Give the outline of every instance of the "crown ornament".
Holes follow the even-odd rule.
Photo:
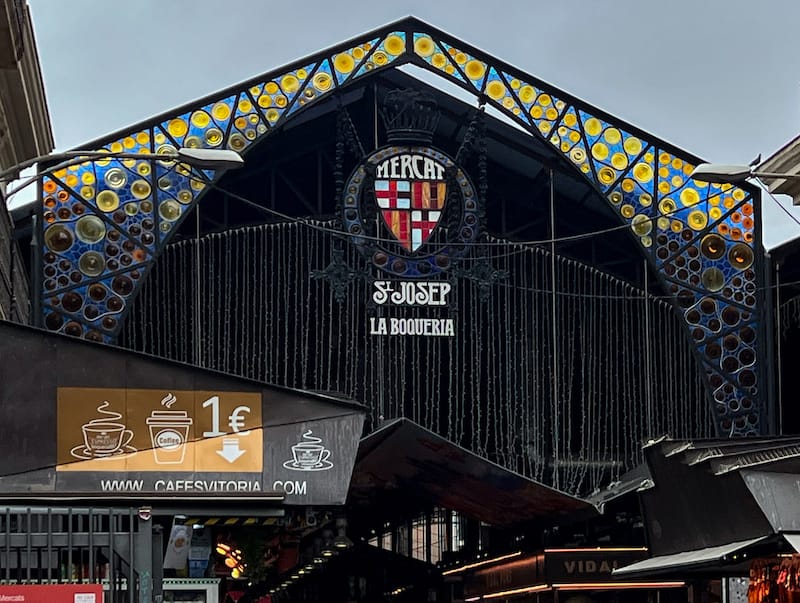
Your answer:
[[[438,104],[434,98],[427,94],[416,90],[401,89],[388,92],[385,97],[381,114],[389,143],[405,143],[430,144],[440,119]]]

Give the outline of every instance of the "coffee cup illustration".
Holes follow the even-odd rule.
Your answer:
[[[104,457],[113,455],[129,444],[133,437],[133,432],[126,428],[125,424],[109,422],[104,420],[83,425],[82,429],[85,446],[85,450],[89,452],[92,457]]]
[[[314,436],[312,430],[308,430],[302,435],[303,441],[299,442],[291,447],[292,453],[292,458],[283,464],[284,467],[292,470],[305,471],[320,471],[332,468],[333,464],[328,460],[332,452],[324,446],[321,439]]]
[[[125,453],[135,452],[137,450],[129,445],[134,435],[132,430],[128,429],[122,421],[122,413],[106,410],[111,404],[107,401],[103,401],[96,409],[98,414],[103,416],[90,420],[81,427],[83,443],[71,449],[70,453],[73,457],[86,460],[95,459],[105,459]]]
[[[149,429],[154,459],[157,464],[179,464],[183,462],[185,455],[186,445],[189,435],[189,429],[193,422],[187,411],[169,410],[176,400],[172,394],[168,394],[161,402],[168,410],[153,410],[146,420]]]

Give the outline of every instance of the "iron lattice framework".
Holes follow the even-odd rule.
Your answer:
[[[410,63],[433,72],[472,93],[560,151],[594,185],[641,244],[641,250],[655,268],[685,322],[689,339],[704,369],[720,435],[747,435],[762,431],[767,387],[762,374],[766,344],[763,337],[760,250],[760,199],[753,189],[704,183],[688,178],[698,159],[411,17],[264,75],[100,141],[90,147],[114,153],[164,153],[180,147],[229,148],[244,153],[294,115],[374,72]],[[41,318],[48,329],[99,341],[113,341],[143,280],[174,231],[221,173],[207,170],[199,172],[174,162],[107,158],[62,169],[41,178],[42,213]]]

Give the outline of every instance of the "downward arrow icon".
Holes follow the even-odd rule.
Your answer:
[[[233,463],[247,451],[239,449],[239,439],[234,437],[235,438],[223,438],[223,445],[222,449],[216,451],[218,454],[230,463]]]

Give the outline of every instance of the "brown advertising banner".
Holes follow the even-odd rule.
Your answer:
[[[107,496],[186,493],[205,496],[232,494],[259,496],[264,492],[284,492],[286,504],[321,505],[345,503],[364,420],[363,407],[351,401],[319,393],[277,387],[168,360],[62,336],[0,321],[0,357],[14,358],[16,362],[0,364],[0,456],[5,459],[0,474],[0,494],[65,492]]]
[[[85,471],[108,472],[122,471],[195,472],[263,472],[263,456],[261,394],[250,392],[173,391],[141,389],[57,388],[57,413],[58,471]]]

